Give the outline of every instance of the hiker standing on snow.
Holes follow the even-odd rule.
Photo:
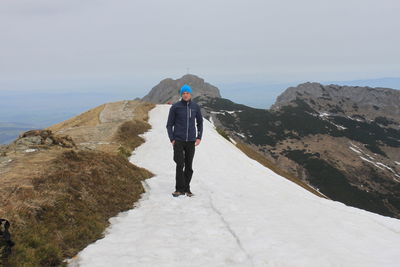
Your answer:
[[[175,192],[171,193],[175,197],[182,195],[193,196],[193,194],[190,190],[190,183],[193,172],[192,163],[195,151],[195,146],[199,145],[201,141],[203,129],[203,119],[199,105],[191,100],[191,96],[192,90],[189,85],[185,84],[180,89],[181,100],[173,104],[170,109],[166,126],[169,138],[173,146],[174,154],[173,158],[176,163],[176,179]],[[197,123],[197,132],[195,126],[195,118]]]

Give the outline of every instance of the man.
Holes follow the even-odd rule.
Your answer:
[[[194,196],[190,189],[190,182],[193,174],[192,163],[195,151],[195,146],[199,145],[201,141],[203,129],[203,119],[199,105],[191,100],[192,90],[189,85],[185,84],[180,89],[181,100],[173,104],[170,109],[166,126],[169,138],[173,146],[174,154],[173,158],[176,163],[176,179],[175,192],[171,193],[175,197],[181,195]],[[195,126],[195,121],[196,119],[197,132]]]

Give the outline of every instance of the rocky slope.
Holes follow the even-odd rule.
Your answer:
[[[206,82],[201,78],[195,75],[187,74],[176,80],[169,78],[162,80],[159,84],[152,88],[148,94],[141,99],[144,101],[155,103],[174,103],[180,99],[179,90],[184,84],[188,84],[192,88],[193,92],[192,97],[200,96],[207,97],[221,97],[218,88]]]
[[[366,121],[375,121],[381,125],[396,128],[400,125],[400,91],[387,88],[377,88],[353,86],[325,85],[307,82],[294,87],[290,87],[278,97],[276,103],[270,108],[276,110],[291,103],[297,98],[301,99],[307,103],[310,107],[319,112],[334,115],[347,116],[356,119]]]
[[[391,89],[331,86],[323,86],[316,83],[308,83],[289,88],[278,99],[271,110],[256,109],[235,103],[224,98],[204,99],[200,97],[195,98],[208,112],[211,120],[225,131],[234,142],[243,142],[251,146],[278,167],[287,171],[314,187],[328,197],[346,204],[389,216],[400,218],[400,131],[398,127],[399,118],[398,114],[399,106],[396,102],[400,92]]]

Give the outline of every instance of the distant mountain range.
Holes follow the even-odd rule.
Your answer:
[[[255,81],[253,82],[220,83],[218,87],[223,96],[237,103],[244,104],[251,107],[258,108],[269,108],[275,103],[276,99],[286,88],[298,85],[308,81],[297,81],[284,83],[260,81]],[[369,87],[382,87],[396,89],[400,89],[400,78],[394,77],[389,78],[366,79],[342,81],[320,81],[321,84],[326,85],[332,84],[341,85]]]
[[[400,90],[400,77],[383,77],[385,78],[367,79],[352,80],[342,81],[336,81],[320,82],[325,85],[330,84],[344,85],[355,86],[361,86],[378,87],[382,87],[396,89]]]
[[[271,109],[259,109],[236,103],[222,97],[206,95],[207,87],[193,86],[193,91],[202,93],[192,99],[201,104],[205,118],[210,120],[225,133],[231,142],[243,142],[249,145],[278,167],[290,173],[330,198],[357,207],[388,216],[400,218],[400,105],[400,91],[387,88],[377,88],[353,86],[327,85],[308,82],[289,88],[279,96]],[[159,86],[152,91],[154,103],[160,103],[157,96],[163,85]],[[177,92],[177,87],[170,91]],[[192,79],[198,80],[193,74]]]

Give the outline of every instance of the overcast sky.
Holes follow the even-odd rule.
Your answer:
[[[0,90],[22,88],[44,88],[61,89],[86,87],[97,88],[112,86],[123,88],[152,85],[167,77],[178,78],[188,72],[201,76],[211,83],[247,82],[254,81],[287,82],[298,80],[308,80],[312,81],[358,79],[400,76],[400,0],[278,0],[274,1],[260,0],[203,0],[199,1],[171,0],[0,0]]]

